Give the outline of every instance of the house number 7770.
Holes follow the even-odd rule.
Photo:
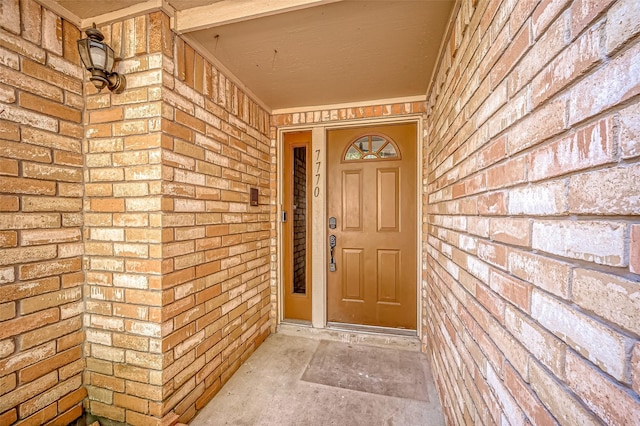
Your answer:
[[[318,197],[320,194],[320,188],[319,186],[321,174],[320,173],[321,162],[320,159],[320,151],[319,149],[315,151],[316,155],[316,163],[315,161],[316,169],[315,177],[316,177],[313,193],[314,193],[314,197]]]

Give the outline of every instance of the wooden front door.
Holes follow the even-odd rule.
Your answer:
[[[411,329],[416,329],[417,307],[416,303],[417,283],[416,246],[417,242],[416,205],[416,151],[417,127],[415,123],[329,130],[327,134],[327,192],[328,242],[335,236],[333,253],[334,267],[328,264],[327,281],[327,319],[331,322]],[[335,227],[331,229],[331,218],[335,218]]]

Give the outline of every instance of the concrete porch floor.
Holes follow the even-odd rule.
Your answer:
[[[443,425],[444,421],[436,390],[426,356],[418,351],[417,339],[369,335],[347,332],[317,332],[304,327],[284,326],[279,328],[279,332],[268,337],[265,341],[225,385],[216,396],[191,422],[190,426],[238,425]]]

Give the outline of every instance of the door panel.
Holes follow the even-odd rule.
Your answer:
[[[362,207],[363,203],[362,196],[362,171],[358,170],[351,170],[343,172],[342,189],[343,199],[342,203],[343,209],[344,224],[343,229],[353,231],[361,231],[362,217]]]
[[[364,301],[364,251],[361,249],[347,249],[342,249],[342,255],[343,263],[345,266],[343,270],[343,292],[342,299],[354,301]]]
[[[388,231],[395,232],[399,231],[399,224],[398,220],[399,208],[399,169],[388,169],[378,170],[377,213],[378,211],[378,231]]]
[[[417,125],[412,123],[331,130],[327,131],[327,217],[336,217],[338,226],[327,234],[336,236],[335,258],[337,271],[327,271],[327,318],[329,322],[336,322],[398,328],[416,329],[417,308],[416,304],[417,282],[416,153]]]
[[[398,303],[398,292],[400,284],[400,250],[378,250],[378,260],[377,264],[378,270],[378,302],[389,303]]]

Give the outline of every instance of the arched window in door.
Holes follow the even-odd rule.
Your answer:
[[[389,138],[381,134],[368,134],[357,138],[349,145],[343,157],[344,161],[378,160],[391,159],[400,159],[400,154],[396,144]]]

